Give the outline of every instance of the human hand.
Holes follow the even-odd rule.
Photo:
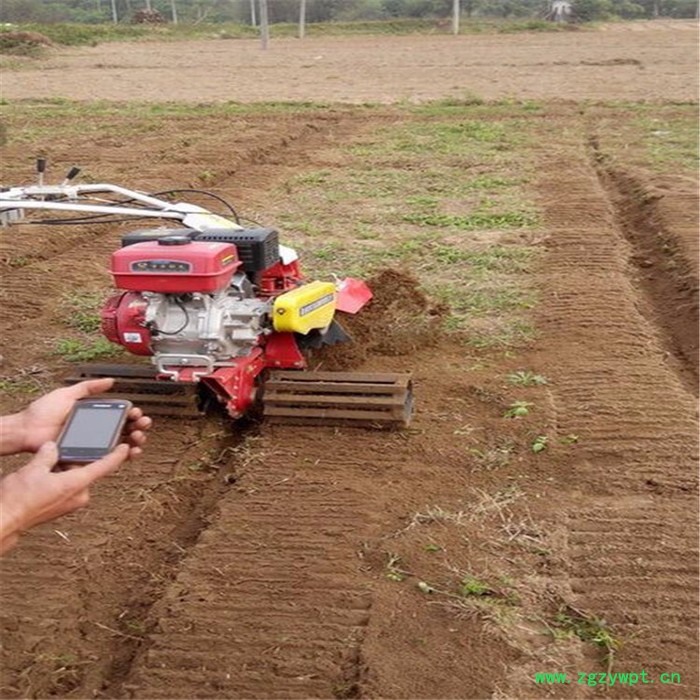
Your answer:
[[[117,469],[130,455],[132,449],[125,443],[119,445],[105,457],[88,465],[58,472],[51,471],[58,461],[58,451],[55,443],[49,442],[41,446],[36,455],[25,466],[3,478],[0,482],[0,554],[14,546],[21,532],[36,525],[59,517],[86,505],[89,500],[88,488],[92,483]]]
[[[111,388],[114,382],[112,377],[86,381],[52,391],[31,403],[24,411],[14,415],[11,427],[5,427],[3,431],[9,437],[14,436],[12,449],[4,448],[2,453],[21,452],[36,452],[45,442],[56,440],[65,421],[76,401],[85,398],[106,392]],[[126,427],[131,458],[139,455],[146,440],[145,431],[151,427],[152,422],[137,406],[130,410]]]

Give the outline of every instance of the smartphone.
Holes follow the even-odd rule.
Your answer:
[[[124,399],[85,399],[77,401],[66,422],[58,439],[59,463],[88,463],[99,459],[110,453],[118,444],[130,410],[134,404]]]

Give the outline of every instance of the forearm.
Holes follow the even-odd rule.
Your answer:
[[[26,431],[22,414],[19,413],[0,417],[0,455],[6,455],[26,451]]]

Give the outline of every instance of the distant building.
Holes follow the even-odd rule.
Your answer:
[[[546,15],[547,20],[555,22],[569,22],[573,21],[574,17],[572,2],[569,0],[551,0],[549,10]]]

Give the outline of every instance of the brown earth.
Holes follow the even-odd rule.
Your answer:
[[[698,31],[696,21],[681,20],[610,25],[603,32],[589,31],[505,35],[344,37],[340,38],[274,39],[268,51],[262,52],[256,39],[157,43],[110,43],[92,47],[64,49],[19,71],[3,71],[2,96],[6,99],[58,97],[79,100],[185,101],[190,102],[312,101],[373,102],[418,101],[471,94],[487,99],[507,97],[545,99],[697,100]]]
[[[144,458],[97,486],[89,509],[26,534],[1,565],[2,697],[278,698],[306,697],[583,697],[602,690],[579,685],[535,686],[533,672],[599,672],[607,669],[598,649],[560,625],[562,611],[574,619],[604,618],[625,644],[614,655],[614,671],[682,674],[682,684],[608,688],[610,696],[697,698],[697,350],[692,329],[697,327],[697,187],[683,177],[657,175],[610,160],[594,122],[577,106],[558,105],[530,118],[532,133],[541,143],[533,192],[544,213],[543,256],[534,279],[542,298],[536,312],[537,342],[515,354],[467,354],[462,343],[430,332],[440,313],[402,272],[386,272],[378,279],[376,304],[353,327],[364,348],[348,361],[369,370],[414,371],[417,413],[411,429],[402,433],[239,425],[216,419],[158,421]],[[53,162],[90,162],[102,178],[153,191],[181,185],[193,169],[219,172],[216,188],[258,219],[274,208],[274,189],[301,172],[343,165],[337,152],[383,122],[412,118],[388,107],[368,120],[362,110],[342,107],[302,114],[187,118],[135,140],[122,137],[128,118],[117,114],[51,141]],[[48,388],[68,370],[51,345],[67,331],[60,299],[66,290],[101,291],[108,285],[107,256],[130,225],[96,229],[15,228],[2,232],[2,379],[22,379]],[[519,388],[518,398],[536,402],[544,415],[535,422],[502,419],[514,395],[504,375],[525,366],[550,378],[546,387]],[[26,144],[12,141],[3,150],[3,180],[26,180]],[[465,606],[458,586],[472,576],[489,584],[477,601]],[[205,135],[191,161],[180,143],[190,132]],[[542,431],[550,440],[543,459],[528,447]],[[25,395],[3,395],[2,410],[20,408]],[[395,329],[368,329],[368,318],[384,326],[399,317]],[[418,335],[406,333],[413,315]],[[229,153],[224,173],[220,153]]]

